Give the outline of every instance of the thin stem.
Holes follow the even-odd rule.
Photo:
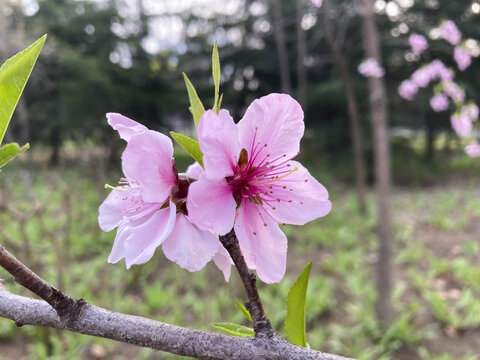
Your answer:
[[[246,306],[250,313],[254,324],[254,329],[256,336],[273,336],[274,332],[269,321],[265,315],[263,307],[256,285],[256,278],[255,274],[249,272],[248,268],[240,248],[238,240],[233,229],[228,234],[219,237],[221,242],[230,255],[240,276],[246,291],[248,299],[249,300]]]

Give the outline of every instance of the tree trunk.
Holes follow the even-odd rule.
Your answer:
[[[306,55],[306,37],[305,30],[302,28],[301,24],[304,14],[303,0],[296,0],[297,10],[297,26],[296,30],[297,34],[297,98],[302,107],[305,109],[306,103],[306,91],[307,77],[306,68],[304,62]]]
[[[329,2],[325,0],[323,4],[324,8],[324,19],[325,36],[328,44],[337,64],[338,65],[345,93],[347,104],[347,111],[349,119],[350,129],[353,145],[353,149],[355,173],[355,184],[357,197],[360,210],[364,214],[366,207],[365,197],[366,191],[366,175],[364,158],[363,153],[363,146],[358,107],[352,83],[352,79],[348,63],[340,47],[336,43],[334,37],[330,20]]]
[[[391,318],[391,273],[392,237],[390,219],[390,199],[391,185],[390,162],[390,154],[387,127],[386,93],[383,78],[368,77],[368,85],[370,94],[369,98],[371,117],[371,122],[373,134],[375,177],[377,190],[378,222],[377,228],[379,243],[377,269],[377,284],[378,298],[376,306],[376,312],[378,319],[382,325],[387,325]],[[381,65],[381,59],[377,31],[374,17],[372,0],[361,0],[362,5],[363,41],[364,50],[367,58],[373,58]]]
[[[290,73],[289,68],[285,34],[283,27],[282,5],[280,0],[272,0],[271,3],[272,4],[273,16],[274,22],[273,20],[274,35],[276,46],[280,72],[281,90],[284,93],[290,94],[291,90]]]

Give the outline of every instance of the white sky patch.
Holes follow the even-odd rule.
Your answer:
[[[386,4],[385,11],[387,15],[391,21],[397,21],[402,12],[400,8],[397,4],[396,2],[390,1]]]
[[[471,9],[472,13],[476,14],[480,14],[480,3],[474,1],[471,5]]]
[[[480,42],[474,39],[468,39],[465,41],[465,45],[471,56],[476,57],[480,56]]]
[[[316,23],[317,21],[317,17],[316,15],[307,13],[302,18],[301,25],[302,29],[306,31],[313,27]]]
[[[374,12],[379,13],[381,13],[385,11],[386,6],[386,2],[383,0],[376,0],[374,4]]]
[[[407,9],[413,6],[414,5],[414,1],[412,0],[396,0],[396,2],[401,8],[406,9]]]

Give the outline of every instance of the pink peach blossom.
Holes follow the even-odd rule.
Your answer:
[[[418,91],[419,88],[417,84],[410,80],[404,80],[399,87],[398,90],[399,95],[403,98],[410,101],[413,100],[414,97]]]
[[[149,130],[144,126],[119,114],[109,112],[107,116],[109,124],[129,143],[122,155],[122,168],[125,176],[109,195],[99,208],[99,224],[103,231],[110,231],[118,227],[114,244],[108,262],[115,263],[124,258],[128,269],[135,264],[143,264],[151,259],[157,247],[161,246],[166,257],[189,271],[199,271],[215,256],[225,256],[226,251],[212,232],[200,229],[190,222],[185,205],[190,178],[186,175],[177,174],[173,166],[173,148],[171,140],[166,136],[158,132]],[[222,269],[227,281],[231,269],[222,263]]]
[[[480,157],[480,143],[476,140],[474,141],[465,147],[465,152],[466,152],[468,156],[473,157],[473,158]]]
[[[408,40],[414,54],[419,55],[424,51],[427,49],[428,45],[426,38],[419,34],[413,33],[409,36]]]
[[[437,112],[439,112],[447,110],[449,105],[448,99],[445,95],[440,93],[441,94],[437,94],[430,99],[430,104],[433,110]]]
[[[468,51],[461,46],[456,46],[454,50],[454,60],[456,61],[458,68],[462,71],[469,67],[471,63],[471,57]]]
[[[440,32],[440,37],[447,41],[448,42],[453,45],[456,45],[460,43],[462,35],[461,33],[454,22],[450,20],[446,21],[444,21],[440,26],[439,28]]]
[[[327,190],[309,174],[301,164],[292,160],[299,152],[300,141],[304,131],[303,112],[299,104],[287,94],[271,94],[254,101],[247,110],[244,117],[236,125],[227,110],[221,110],[218,115],[212,111],[206,111],[200,120],[198,130],[199,145],[202,151],[205,171],[201,174],[199,180],[191,184],[187,200],[187,207],[190,218],[199,228],[214,231],[220,235],[227,234],[233,227],[249,267],[256,270],[261,280],[267,283],[273,283],[282,280],[285,271],[287,248],[287,239],[277,224],[286,223],[300,225],[327,214],[331,208]]]
[[[465,113],[461,112],[456,112],[450,117],[452,127],[457,134],[458,135],[462,137],[469,136],[472,130],[472,122],[471,120]]]
[[[369,77],[380,78],[384,76],[385,72],[384,68],[382,68],[376,60],[372,58],[363,61],[358,67],[358,72],[362,75],[366,77]]]

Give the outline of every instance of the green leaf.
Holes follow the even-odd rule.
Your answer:
[[[219,98],[220,79],[221,75],[219,56],[218,50],[217,41],[215,41],[212,54],[212,72],[215,88],[215,94],[213,110],[215,112],[218,114],[220,109]]]
[[[255,335],[254,330],[248,327],[241,325],[233,323],[217,322],[211,323],[211,325],[217,329],[225,333],[236,336],[247,337],[251,337]]]
[[[0,168],[2,167],[19,155],[26,151],[29,147],[28,143],[21,147],[16,143],[10,143],[0,147]]]
[[[203,167],[203,154],[200,149],[198,141],[182,134],[176,133],[171,130],[170,134],[175,141],[196,161]]]
[[[253,321],[250,313],[246,308],[239,300],[235,300],[237,306],[252,323]]]
[[[285,328],[288,339],[291,343],[305,347],[307,346],[305,326],[306,298],[309,277],[312,265],[311,260],[305,267],[295,283],[289,291],[287,305],[287,316],[285,322]]]
[[[190,102],[190,106],[189,109],[193,116],[195,125],[198,129],[198,124],[199,120],[205,111],[204,107],[193,85],[190,81],[185,73],[182,73],[183,75],[186,86]]]
[[[7,128],[13,113],[33,68],[37,58],[46,40],[46,34],[29,47],[6,61],[0,68],[0,145],[4,137]]]

